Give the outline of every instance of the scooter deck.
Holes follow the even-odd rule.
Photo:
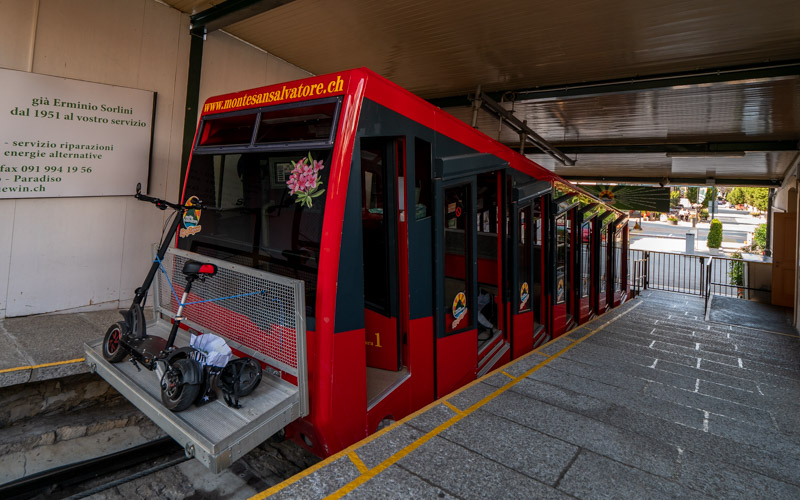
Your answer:
[[[163,406],[161,401],[159,381],[155,372],[143,368],[139,370],[127,360],[114,364],[107,362],[102,355],[102,338],[85,344],[86,362],[97,373],[174,439],[183,446],[187,455],[196,458],[214,472],[219,473],[261,443],[300,416],[300,394],[296,386],[272,376],[265,371],[261,382],[254,392],[240,400],[241,409],[228,407],[221,397],[200,407],[193,406],[179,413],[174,413]],[[147,333],[165,338],[169,335],[169,324],[160,320],[147,325]],[[188,345],[188,334],[180,332],[175,342],[178,347]]]

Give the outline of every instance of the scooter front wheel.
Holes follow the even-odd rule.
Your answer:
[[[161,397],[163,405],[172,411],[177,412],[187,409],[197,398],[201,389],[201,384],[196,384],[188,383],[192,369],[191,365],[192,361],[188,359],[179,359],[173,362],[169,370],[165,372],[161,379]]]
[[[123,360],[128,353],[127,349],[122,345],[121,340],[128,330],[128,327],[124,320],[111,325],[104,336],[102,353],[104,358],[111,363],[116,363]]]

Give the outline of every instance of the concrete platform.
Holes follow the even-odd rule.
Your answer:
[[[781,333],[796,334],[793,324],[793,309],[774,305],[730,297],[712,296],[709,305],[709,320],[716,323],[733,324],[751,328]]]
[[[26,383],[54,379],[76,374],[89,372],[89,367],[84,362],[83,343],[103,336],[110,325],[121,319],[118,310],[107,310],[66,314],[51,314],[14,318],[0,319],[0,388]]]
[[[259,495],[254,498],[534,498],[800,498],[800,414],[796,409],[800,393],[800,337],[703,322],[703,298],[663,292],[645,292],[642,296],[486,376]]]

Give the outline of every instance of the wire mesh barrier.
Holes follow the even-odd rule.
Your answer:
[[[202,282],[195,282],[185,303],[183,322],[191,328],[202,333],[213,333],[226,339],[232,347],[295,376],[302,371],[305,358],[305,323],[304,282],[170,247],[162,262],[163,271],[158,275],[155,305],[158,311],[171,318],[175,317],[187,280],[181,271],[186,261],[194,260],[216,264],[218,273]]]

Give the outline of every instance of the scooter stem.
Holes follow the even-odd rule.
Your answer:
[[[187,279],[187,283],[175,316],[167,342],[164,350],[168,350],[172,348],[177,335],[177,332],[180,326],[182,319],[182,312],[190,292],[194,280],[194,276],[189,276]]]
[[[182,221],[182,217],[178,215],[173,218],[172,224],[167,234],[164,239],[162,244],[157,253],[158,259],[154,261],[141,287],[139,288],[133,300],[133,304],[141,305],[148,292],[154,278],[159,269],[159,260],[163,259],[168,249],[173,243],[174,237]]]

